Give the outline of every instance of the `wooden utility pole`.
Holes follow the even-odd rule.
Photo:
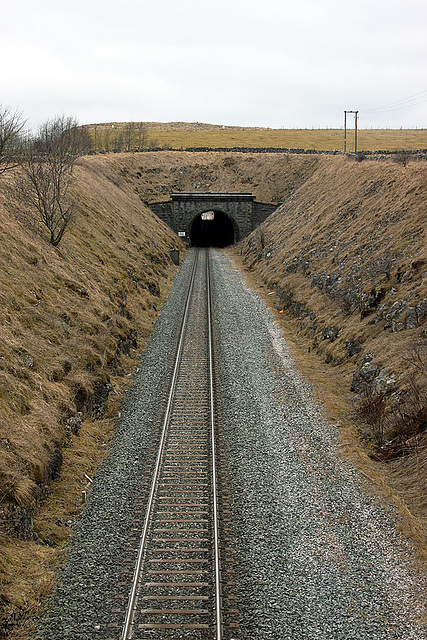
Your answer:
[[[354,111],[355,127],[355,153],[357,153],[357,127],[358,111]]]
[[[357,153],[357,125],[358,113],[360,113],[356,110],[344,110],[344,153],[348,152],[347,151],[347,126],[346,121],[347,117],[347,113],[353,113],[354,115],[355,127],[355,147],[354,152]]]

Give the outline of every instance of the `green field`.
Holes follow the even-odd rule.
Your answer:
[[[108,124],[88,125],[95,151],[119,149],[123,150],[156,147],[179,149],[191,147],[228,147],[277,147],[291,149],[344,150],[344,129],[281,129],[229,127],[196,123],[109,123]],[[427,129],[359,129],[357,151],[384,151],[427,149]],[[354,130],[350,128],[347,132],[347,152],[354,152]]]

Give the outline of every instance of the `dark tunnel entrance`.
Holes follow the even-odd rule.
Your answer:
[[[238,239],[232,221],[225,213],[209,211],[199,215],[193,220],[190,231],[190,240],[191,246],[206,247],[215,247],[222,248],[235,243]]]

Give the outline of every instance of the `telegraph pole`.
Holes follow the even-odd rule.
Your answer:
[[[347,112],[348,111],[344,110],[344,153],[346,153],[346,139],[347,135],[346,120]]]
[[[357,127],[358,111],[354,111],[355,130],[355,153],[357,153]]]
[[[355,130],[355,148],[354,152],[357,153],[357,123],[358,115],[359,111],[355,110],[344,110],[344,153],[346,153],[347,149],[347,124],[346,126],[347,113],[351,113],[354,114]]]

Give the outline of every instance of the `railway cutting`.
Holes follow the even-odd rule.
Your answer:
[[[121,639],[128,640],[179,638],[202,638],[220,640],[229,636],[223,620],[223,607],[220,553],[220,523],[217,468],[214,384],[214,361],[212,341],[209,254],[207,250],[198,250],[195,256],[167,404],[165,410],[158,452],[146,511]]]

